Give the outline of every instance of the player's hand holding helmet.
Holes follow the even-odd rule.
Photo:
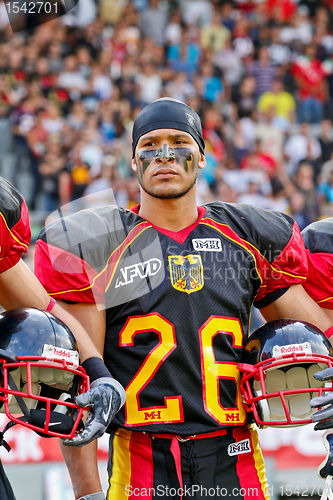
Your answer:
[[[112,418],[125,401],[125,392],[121,385],[113,379],[100,358],[89,358],[86,370],[79,365],[79,357],[74,336],[65,324],[46,311],[30,308],[7,311],[0,315],[0,411],[5,412],[11,422],[23,425],[46,437],[59,437],[64,439],[65,444],[79,445],[88,443],[104,433]],[[93,372],[104,375],[94,380],[89,389],[89,369],[92,364]],[[84,408],[88,411],[84,425],[82,419]]]
[[[244,354],[243,363],[237,365],[242,374],[240,389],[246,406],[260,426],[296,426],[311,423],[314,410],[310,402],[312,398],[319,400],[321,406],[326,401],[333,402],[333,349],[325,335],[312,325],[304,322],[291,320],[280,320],[267,323],[252,334],[244,348]],[[333,408],[331,415],[333,417]]]
[[[314,428],[316,430],[330,429],[333,428],[333,393],[329,393],[324,395],[315,397],[310,402],[312,408],[325,407],[312,414],[312,421],[317,422]],[[314,374],[315,380],[324,381],[331,381],[333,378],[333,367],[330,367],[323,370]]]
[[[125,391],[119,382],[113,378],[99,358],[90,358],[84,363],[87,373],[94,373],[98,372],[103,375],[93,380],[89,391],[77,396],[75,400],[76,404],[81,408],[89,407],[87,418],[85,422],[84,429],[72,439],[65,439],[64,444],[68,446],[79,446],[87,444],[96,438],[102,436],[108,427],[117,411],[122,407],[125,401]]]

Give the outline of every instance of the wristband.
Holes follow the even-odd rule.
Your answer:
[[[98,357],[93,357],[86,359],[81,365],[85,370],[90,379],[91,384],[95,379],[109,377],[113,378],[111,374],[105,365],[102,359]]]
[[[56,302],[54,298],[50,297],[50,301],[46,309],[44,310],[47,312],[51,312],[51,311],[53,308]]]
[[[329,328],[324,332],[324,335],[328,338],[332,336],[333,336],[333,326]]]
[[[76,500],[105,500],[105,496],[103,492],[95,492],[97,493],[88,494],[81,497]]]

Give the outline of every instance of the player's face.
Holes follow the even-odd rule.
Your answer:
[[[178,198],[183,196],[192,189],[196,182],[198,169],[205,167],[205,157],[200,151],[198,145],[191,135],[186,132],[170,129],[161,129],[149,132],[141,137],[138,142],[135,152],[135,157],[132,164],[133,169],[137,172],[139,182],[143,190],[148,194],[156,198],[167,199]]]

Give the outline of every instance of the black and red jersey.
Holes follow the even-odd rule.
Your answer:
[[[3,178],[0,178],[0,272],[3,272],[12,267],[18,262],[21,257],[23,252],[27,252],[31,237],[28,212],[26,204],[21,194],[17,191],[15,187]]]
[[[307,250],[308,268],[308,277],[304,285],[307,292],[322,308],[333,309],[333,218],[328,218],[313,223],[306,227],[302,232],[302,236]]]
[[[185,435],[212,431],[224,426],[245,424],[246,416],[238,389],[239,374],[237,367],[244,343],[248,336],[250,313],[253,302],[260,307],[275,299],[277,290],[306,280],[307,269],[304,245],[297,225],[286,215],[247,206],[214,202],[198,209],[198,221],[178,233],[157,228],[134,212],[109,206],[80,212],[50,224],[41,234],[36,246],[36,274],[52,297],[69,301],[105,304],[107,325],[104,355],[106,365],[126,389],[126,404],[113,420],[117,426],[160,433],[170,432]]]

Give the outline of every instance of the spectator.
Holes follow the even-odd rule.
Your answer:
[[[222,23],[221,15],[217,12],[214,12],[211,24],[204,25],[201,29],[201,46],[205,49],[210,49],[214,52],[218,52],[224,49],[226,42],[230,39],[231,35],[230,32]]]
[[[55,103],[49,102],[45,111],[45,113],[42,121],[42,125],[45,130],[48,134],[57,134],[61,132],[64,126],[64,121],[61,115],[59,107]]]
[[[233,100],[237,105],[238,112],[238,116],[241,118],[245,116],[247,117],[252,116],[256,108],[255,88],[255,78],[247,74],[241,81],[239,87],[233,96]]]
[[[153,39],[157,44],[162,45],[164,44],[164,36],[168,18],[166,10],[162,6],[159,0],[149,0],[149,4],[148,8],[142,11],[140,15],[140,25],[142,32],[145,36]]]
[[[273,25],[271,29],[271,42],[268,49],[271,62],[275,66],[284,66],[290,63],[292,55],[291,47],[284,43],[282,43],[280,35],[281,35],[281,25]]]
[[[283,131],[287,129],[294,122],[296,105],[295,101],[292,95],[284,89],[283,81],[276,77],[271,84],[271,89],[261,95],[258,101],[258,111],[261,113],[265,113],[272,110],[273,116],[273,122],[276,127]]]
[[[285,144],[284,152],[288,162],[287,169],[290,176],[295,172],[300,161],[307,159],[311,162],[320,158],[321,152],[321,148],[318,139],[311,134],[311,130],[309,124],[304,122],[300,125],[300,129],[298,133],[291,135]]]
[[[53,135],[55,136],[50,136],[46,144],[47,153],[40,162],[39,171],[41,178],[42,197],[41,208],[48,213],[54,211],[60,206],[64,205],[70,201],[70,177],[66,165],[66,155],[61,143],[59,136]]]
[[[274,108],[269,108],[266,112],[261,114],[260,120],[258,122],[255,127],[255,132],[256,138],[260,139],[262,150],[268,153],[272,157],[275,162],[279,162],[282,160],[283,138],[283,132],[276,125],[274,119],[275,115],[274,112]]]
[[[237,54],[232,48],[231,40],[225,40],[224,48],[222,50],[215,54],[214,61],[215,65],[222,71],[224,84],[228,87],[225,89],[229,94],[225,97],[230,100],[232,95],[234,95],[237,89],[237,87],[243,75],[244,71],[243,65],[241,59]]]
[[[177,45],[181,42],[182,28],[181,24],[182,20],[181,13],[179,9],[177,9],[170,15],[170,19],[165,31],[165,43],[167,46],[172,45]]]
[[[250,24],[248,19],[244,16],[241,15],[236,18],[232,33],[233,41],[233,47],[237,56],[244,60],[253,53],[254,47],[253,41],[250,35]]]
[[[330,119],[324,119],[321,123],[321,129],[319,137],[319,140],[321,148],[321,163],[325,163],[330,160],[333,152],[333,134],[332,123]]]
[[[270,60],[270,57],[268,47],[263,46],[259,48],[258,59],[251,64],[249,68],[249,72],[255,79],[255,93],[257,97],[261,96],[265,92],[269,91],[273,80],[276,75],[276,71],[273,65]]]
[[[213,10],[212,3],[208,0],[186,0],[181,3],[183,19],[187,25],[207,25],[211,23],[213,16]]]
[[[330,173],[329,179],[328,181],[320,184],[318,188],[319,198],[320,210],[322,214],[327,214],[328,216],[331,212],[331,210],[328,204],[332,206],[333,202],[333,171],[332,169]]]
[[[259,169],[263,171],[271,178],[273,178],[276,172],[277,167],[277,163],[272,154],[270,149],[264,149],[263,144],[261,139],[257,138],[255,142],[255,147],[253,153],[252,151],[244,156],[240,164],[240,168],[249,168],[249,162],[255,161]]]
[[[181,71],[185,71],[189,79],[197,69],[198,67],[200,51],[198,46],[195,42],[190,40],[190,33],[188,29],[184,29],[182,32],[181,41],[177,44],[173,44],[168,46],[167,53],[167,59],[171,66],[175,72]]]
[[[204,99],[211,103],[221,101],[223,93],[224,88],[220,77],[214,74],[214,68],[211,62],[205,61],[201,66],[201,74],[203,81],[203,95],[202,95]]]
[[[310,44],[305,47],[305,54],[297,58],[292,68],[292,72],[298,87],[298,107],[299,121],[318,124],[322,118],[323,112],[323,106],[327,96],[327,85],[325,79],[325,69],[321,61],[316,58],[316,45]]]
[[[300,191],[296,190],[291,194],[289,206],[290,208],[289,213],[297,223],[300,229],[304,229],[307,225],[311,223],[311,221],[306,211],[305,206],[305,200],[304,196]]]
[[[294,183],[299,192],[303,195],[304,199],[304,211],[310,223],[317,220],[319,211],[318,208],[318,197],[316,187],[314,181],[314,170],[311,164],[304,161],[299,164],[299,166],[294,177]]]
[[[173,80],[167,83],[166,88],[167,95],[175,99],[185,102],[188,100],[188,97],[195,94],[195,90],[193,85],[187,79],[186,72],[177,72]]]
[[[64,71],[60,73],[58,84],[59,86],[69,90],[74,101],[87,91],[88,87],[86,78],[83,75],[79,70],[77,57],[73,55],[68,55],[65,60]]]
[[[161,92],[162,86],[162,82],[160,76],[156,72],[154,67],[152,63],[146,62],[143,66],[142,71],[137,76],[136,81],[140,89],[139,94],[141,102],[146,104],[151,102],[159,98]]]

